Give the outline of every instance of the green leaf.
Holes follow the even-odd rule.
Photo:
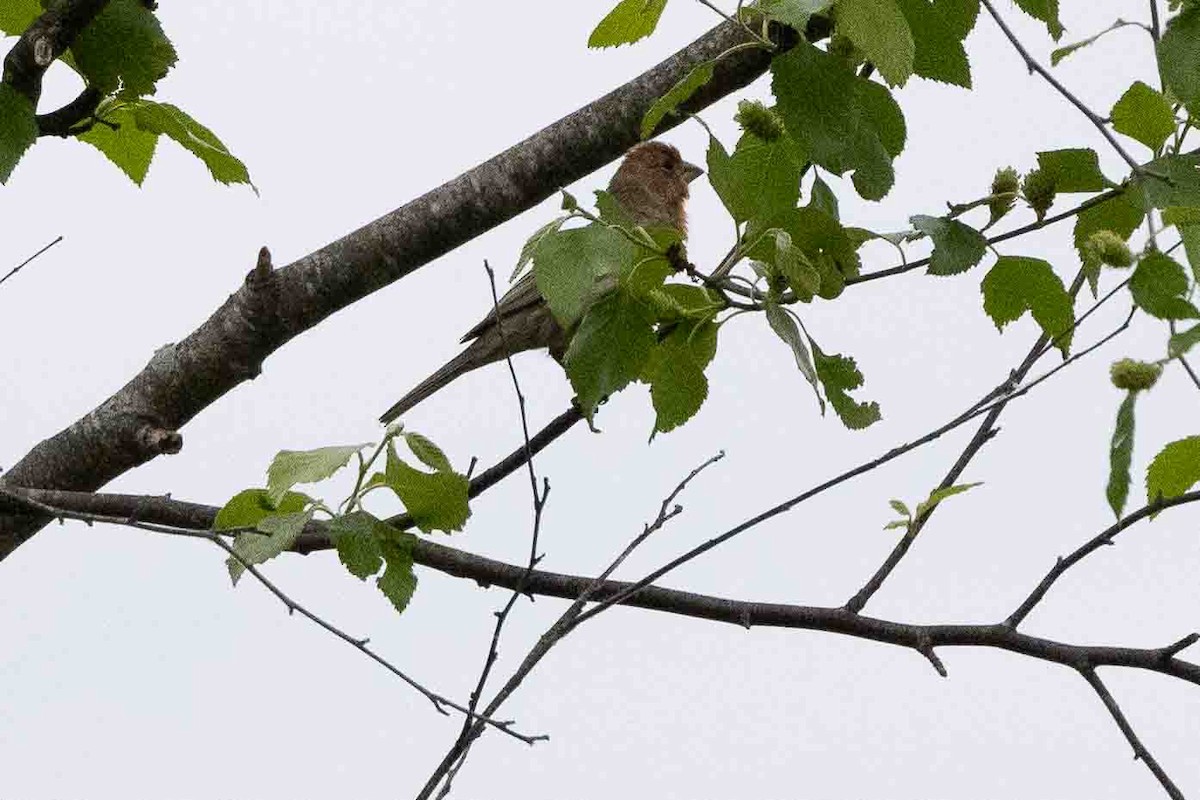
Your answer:
[[[1187,354],[1196,344],[1200,343],[1200,324],[1197,324],[1185,331],[1178,332],[1170,337],[1168,344],[1168,356],[1173,359]]]
[[[650,35],[655,29],[668,0],[622,0],[615,8],[600,21],[589,37],[587,44],[588,48],[600,48],[617,46],[635,42]]]
[[[1096,152],[1089,147],[1038,152],[1039,169],[1053,179],[1055,191],[1062,193],[1102,191],[1110,185],[1100,170]]]
[[[817,374],[804,339],[795,320],[787,310],[775,303],[769,303],[765,306],[765,315],[772,330],[791,349],[798,368],[812,387],[822,413],[824,413],[825,404],[820,394]]]
[[[984,236],[972,227],[953,219],[917,215],[909,218],[916,229],[928,235],[934,244],[934,248],[927,273],[933,275],[952,275],[964,272],[978,264],[986,252],[987,242]]]
[[[89,25],[80,32],[70,49],[76,63],[90,85],[105,94],[110,94],[120,89],[121,96],[130,98],[153,94],[157,84],[177,61],[176,51],[165,35],[154,13],[149,10],[143,0],[111,0]]]
[[[102,103],[97,115],[117,128],[113,128],[106,124],[96,124],[89,130],[78,135],[78,139],[95,147],[128,176],[138,186],[142,185],[155,151],[159,135],[139,129],[132,110],[119,102],[107,110]]]
[[[809,205],[825,213],[836,221],[840,221],[839,204],[836,195],[826,182],[817,174],[811,186],[811,197]]]
[[[587,312],[571,340],[564,358],[564,365],[581,406],[589,417],[604,398],[619,390],[638,377],[656,341],[652,325],[653,319],[645,307],[625,292],[620,290],[610,293],[595,303]]]
[[[429,439],[421,434],[405,431],[404,436],[406,443],[415,456],[425,465],[439,472],[453,472],[452,466],[443,451]]]
[[[890,499],[889,504],[893,510],[905,517],[910,518],[912,516],[911,512],[905,503],[898,499]]]
[[[903,148],[905,137],[904,119],[899,107],[885,87],[858,77],[844,63],[808,44],[802,43],[772,61],[772,88],[778,102],[777,109],[790,136],[800,150],[798,161],[810,160],[834,174],[841,175],[852,170],[855,189],[866,199],[881,199],[895,182],[892,160]]]
[[[1130,280],[1129,288],[1135,304],[1150,315],[1161,319],[1174,320],[1200,318],[1200,311],[1185,298],[1189,289],[1189,283],[1183,267],[1168,256],[1160,252],[1153,252],[1140,261]]]
[[[1045,23],[1049,34],[1056,42],[1060,39],[1064,30],[1059,18],[1058,0],[1016,0],[1016,5],[1033,18]]]
[[[0,84],[0,183],[6,183],[22,156],[38,137],[38,128],[32,103],[8,84]]]
[[[982,484],[982,481],[964,484],[958,484],[933,490],[928,497],[918,505],[915,511],[915,516],[920,517],[929,513],[939,504],[947,498],[963,493]]]
[[[560,325],[567,330],[572,329],[584,314],[594,288],[601,277],[618,275],[625,266],[634,262],[634,245],[620,233],[604,225],[591,224],[585,227],[546,234],[540,241],[534,255],[534,272],[538,288]]]
[[[326,479],[345,466],[354,455],[370,444],[361,444],[348,446],[333,446],[304,451],[295,451],[283,450],[276,455],[268,470],[268,480],[269,502],[278,503],[284,494],[293,486],[300,483],[315,483]]]
[[[898,520],[894,520],[888,523],[884,526],[884,530],[889,530],[909,527],[911,524],[911,520],[907,519],[902,519]]]
[[[763,13],[767,18],[789,26],[799,32],[804,33],[811,15],[825,13],[833,4],[833,0],[759,0],[752,6]]]
[[[1131,481],[1130,470],[1134,440],[1135,424],[1134,412],[1137,392],[1129,391],[1126,395],[1119,408],[1110,446],[1110,471],[1106,493],[1109,504],[1115,516],[1119,519],[1125,506]]]
[[[1170,104],[1162,94],[1141,81],[1135,81],[1114,105],[1110,113],[1115,130],[1140,142],[1156,153],[1165,141],[1175,131],[1176,121]]]
[[[287,491],[278,502],[272,502],[267,489],[247,489],[236,494],[220,509],[215,518],[212,529],[216,531],[255,527],[264,519],[272,515],[294,513],[302,511],[312,502],[311,498],[301,493]]]
[[[1063,284],[1047,261],[1026,257],[1001,256],[982,281],[984,309],[1000,330],[1029,311],[1047,336],[1051,337],[1065,357],[1069,351],[1074,319],[1072,301]]]
[[[246,167],[240,160],[233,156],[215,134],[174,105],[141,100],[132,105],[137,126],[147,132],[165,135],[199,158],[204,163],[213,179],[223,184],[245,183],[253,187]]]
[[[715,65],[715,61],[706,61],[695,67],[652,105],[643,116],[640,133],[642,139],[648,139],[666,115],[675,112],[679,105],[686,101],[700,88],[708,83],[712,78]]]
[[[1160,73],[1169,91],[1184,104],[1193,116],[1200,115],[1200,6],[1192,4],[1170,21],[1158,44],[1157,54]]]
[[[515,279],[524,269],[526,265],[532,261],[537,248],[543,237],[557,233],[561,227],[570,217],[566,216],[561,216],[545,224],[527,239],[523,246],[516,265],[510,276],[510,282]]]
[[[381,542],[381,550],[386,566],[383,574],[376,581],[378,589],[392,602],[397,612],[404,612],[415,591],[418,581],[413,569],[412,546],[414,539],[410,536],[402,539],[390,538]]]
[[[769,227],[782,229],[790,236],[792,248],[799,251],[817,271],[820,277],[819,296],[828,299],[836,298],[843,291],[846,278],[858,276],[861,262],[856,251],[859,240],[851,239],[847,229],[823,211],[811,206],[790,209],[774,218]],[[770,237],[759,231],[757,221],[752,221],[746,236],[747,241],[758,241],[748,254],[750,258],[773,265],[782,273],[788,265],[778,263],[778,236]],[[812,297],[801,291],[807,279],[797,273],[792,288],[806,301]],[[806,269],[803,262],[799,262],[800,269]]]
[[[388,449],[384,478],[384,483],[395,492],[419,529],[427,534],[438,529],[448,533],[462,530],[471,513],[468,504],[469,482],[465,476],[454,472],[444,472],[426,473],[411,466],[398,457],[393,444]]]
[[[336,517],[329,522],[329,535],[337,550],[340,560],[350,573],[361,580],[377,573],[383,564],[380,542],[384,537],[381,533],[379,525],[390,531],[395,530],[371,514],[363,511],[357,511],[346,515]]]
[[[650,384],[652,401],[656,414],[654,433],[667,432],[685,423],[697,412],[707,397],[709,383],[703,373],[716,351],[717,326],[709,320],[676,325],[651,351],[641,377]]]
[[[971,87],[970,65],[962,42],[975,24],[980,0],[896,0],[908,23],[915,46],[913,69],[918,76],[967,88]]]
[[[258,565],[290,549],[312,515],[312,509],[303,512],[283,513],[275,513],[260,520],[256,527],[261,533],[243,532],[235,537],[232,547],[234,553],[241,558],[231,556],[225,561],[233,584],[236,585],[248,565]]]
[[[20,36],[29,26],[36,19],[44,12],[39,0],[5,0],[0,5],[0,33],[12,36]]]
[[[1169,499],[1183,494],[1200,480],[1200,436],[1192,436],[1168,444],[1155,456],[1147,471],[1147,502],[1154,502],[1160,498]]]
[[[811,346],[818,377],[825,389],[826,397],[845,426],[854,431],[865,428],[882,418],[878,402],[859,402],[850,397],[847,392],[861,387],[864,379],[853,358],[839,354],[826,355],[810,337],[809,342]]]
[[[776,245],[775,265],[786,280],[789,286],[802,298],[809,299],[821,289],[821,274],[806,256],[792,245],[791,234],[781,229],[775,229],[774,237]]]
[[[1142,171],[1134,177],[1132,183],[1143,188],[1147,199],[1154,208],[1162,209],[1173,206],[1186,207],[1200,207],[1200,155],[1178,155],[1163,157],[1150,162],[1144,166]]]
[[[1051,54],[1051,65],[1056,66],[1067,57],[1077,51],[1089,46],[1108,33],[1134,23],[1130,23],[1119,19],[1107,28],[1087,38],[1055,49]]]
[[[769,218],[775,214],[795,206],[799,198],[800,188],[800,165],[791,146],[784,138],[771,142],[764,142],[751,135],[744,135],[732,155],[727,155],[721,143],[716,138],[710,138],[707,162],[710,183],[735,221],[742,222],[754,218]]]
[[[892,86],[902,86],[914,71],[915,45],[907,20],[895,0],[836,0],[834,11],[837,30],[855,44],[876,67],[883,78]]]

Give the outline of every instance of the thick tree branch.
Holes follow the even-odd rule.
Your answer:
[[[161,348],[143,370],[114,395],[65,430],[36,446],[2,478],[6,484],[90,491],[160,454],[178,451],[182,445],[179,428],[241,382],[257,375],[265,358],[295,336],[336,312],[542,201],[557,190],[617,158],[637,141],[640,119],[651,104],[695,66],[748,39],[740,25],[724,23],[642,75],[448,183],[282,269],[273,270],[266,252],[241,288],[187,339]],[[771,56],[761,49],[744,49],[720,62],[711,82],[683,106],[685,111],[696,111],[751,82],[766,71]],[[20,518],[0,517],[0,560],[45,525],[45,518],[26,515]],[[664,120],[663,129],[677,125],[683,116]]]
[[[28,99],[36,109],[40,97],[43,77],[49,66],[69,48],[78,34],[105,8],[110,0],[69,0],[69,2],[54,3],[28,27],[4,58],[3,81]]]

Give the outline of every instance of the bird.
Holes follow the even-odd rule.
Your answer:
[[[551,356],[561,363],[570,339],[570,332],[561,327],[538,290],[533,272],[529,270],[501,297],[490,314],[465,333],[460,342],[469,345],[460,353],[412,389],[380,416],[381,423],[390,423],[465,373],[504,359],[510,354],[547,347]],[[676,147],[662,142],[641,142],[629,150],[609,184],[608,190],[635,224],[646,228],[669,227],[686,236],[685,204],[689,194],[689,183],[704,173],[702,169],[684,160]]]

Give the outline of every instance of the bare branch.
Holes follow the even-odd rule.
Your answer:
[[[2,277],[0,277],[0,284],[2,284],[17,273],[24,267],[44,253],[52,247],[63,240],[63,237],[60,235],[23,261],[12,269]]]

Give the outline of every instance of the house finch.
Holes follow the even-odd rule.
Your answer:
[[[411,390],[381,416],[381,422],[390,422],[463,374],[521,351],[544,348],[558,361],[564,356],[570,336],[557,322],[538,290],[533,274],[529,271],[499,301],[492,313],[469,330],[460,341],[470,343],[466,349]],[[658,142],[644,142],[628,151],[607,189],[629,215],[634,224],[646,227],[671,227],[686,235],[685,202],[689,195],[688,184],[704,171],[683,160],[676,147]]]

